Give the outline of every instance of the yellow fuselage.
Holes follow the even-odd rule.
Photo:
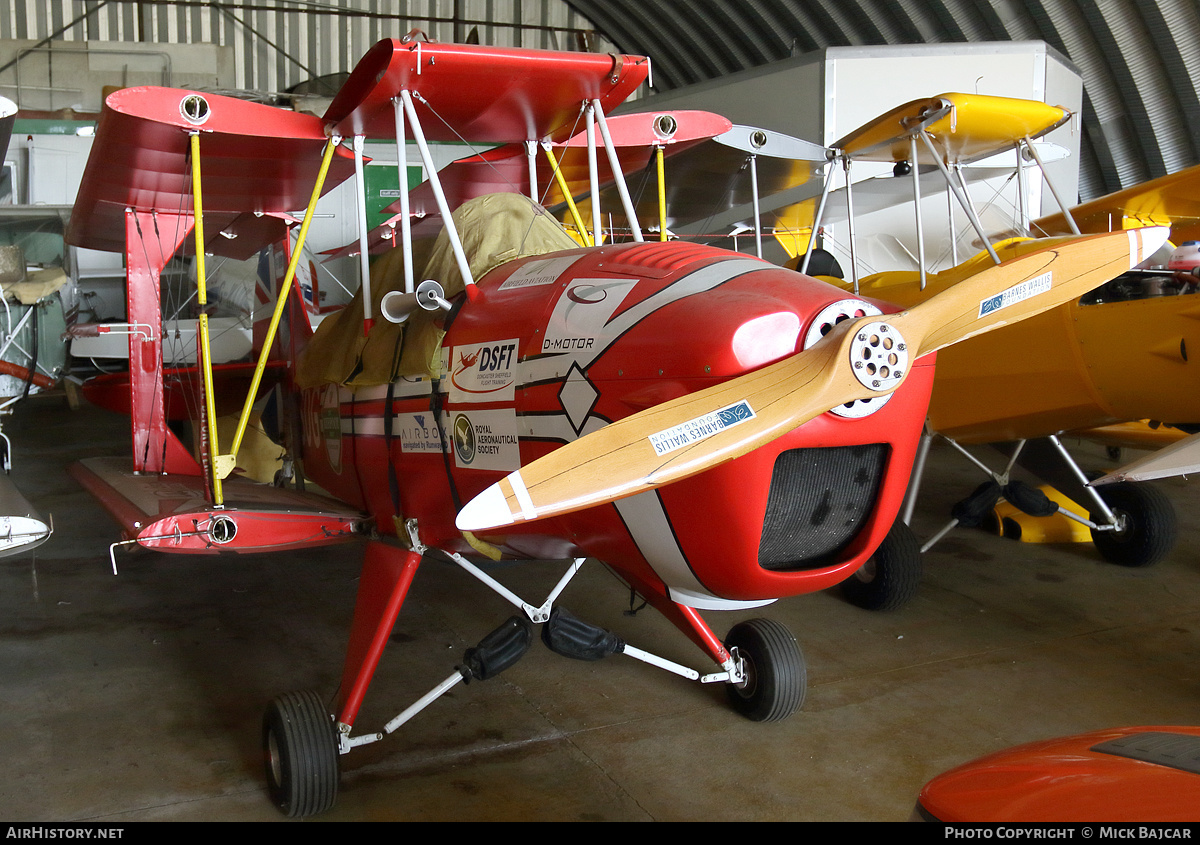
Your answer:
[[[992,442],[1035,437],[1122,421],[1147,419],[1170,423],[1200,423],[1200,363],[1187,360],[1200,354],[1200,295],[1175,294],[1093,304],[1069,303],[1027,320],[963,342],[940,352],[928,420],[935,431],[965,443]],[[962,271],[957,269],[932,277],[923,292],[914,273],[886,273],[862,280],[861,293],[910,307],[957,280]]]

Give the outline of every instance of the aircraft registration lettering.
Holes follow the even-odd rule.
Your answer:
[[[1052,286],[1052,271],[1046,273],[1025,281],[980,302],[977,319],[1035,296],[1049,291]]]
[[[756,414],[745,399],[734,404],[649,436],[650,441],[657,455],[661,456],[694,443],[755,418]]]

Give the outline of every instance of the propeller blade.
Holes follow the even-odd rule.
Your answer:
[[[892,392],[902,384],[914,359],[975,335],[1026,318],[1076,298],[1142,262],[1167,239],[1167,228],[1149,228],[1057,240],[1040,250],[989,267],[905,312],[844,322],[814,346],[758,370],[627,417],[564,446],[500,480],[467,504],[457,516],[459,530],[478,532],[606,503],[686,478],[751,451],[839,404]]]

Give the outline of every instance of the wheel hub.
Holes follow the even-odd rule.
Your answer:
[[[757,679],[753,661],[740,653],[735,646],[731,651],[736,664],[740,680],[734,681],[732,685],[743,697],[748,698],[752,697],[757,686]]]
[[[269,730],[267,740],[267,750],[269,773],[273,784],[279,785],[282,781],[282,767],[279,747],[277,738],[274,732]]]

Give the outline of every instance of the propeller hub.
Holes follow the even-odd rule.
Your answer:
[[[833,303],[822,309],[811,322],[804,344],[805,350],[820,340],[837,325],[845,321],[863,317],[881,316],[882,312],[877,306],[860,299],[845,299]],[[866,417],[883,407],[891,398],[890,393],[886,395],[855,400],[830,409],[830,413],[846,418],[856,419]]]
[[[889,392],[897,388],[908,371],[909,361],[908,346],[903,337],[892,325],[882,321],[863,323],[856,331],[850,346],[851,363],[855,377],[864,386],[874,391]]]

